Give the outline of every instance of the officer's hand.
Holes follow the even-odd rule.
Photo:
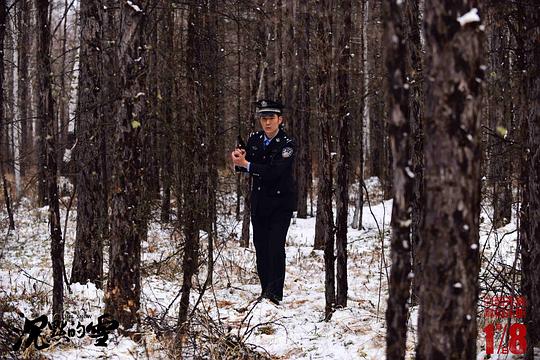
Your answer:
[[[247,162],[245,158],[246,152],[245,150],[236,148],[231,154],[231,157],[234,164],[235,165],[245,167],[247,166]]]
[[[234,159],[239,157],[243,154],[242,152],[246,153],[245,152],[245,151],[241,149],[236,148],[231,154],[233,160],[234,162]]]
[[[246,151],[244,149],[237,148],[233,151],[239,155],[244,155],[245,157]]]

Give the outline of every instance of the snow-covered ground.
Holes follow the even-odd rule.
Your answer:
[[[248,250],[237,246],[241,225],[231,216],[220,215],[219,237],[216,243],[214,285],[212,289],[207,289],[197,309],[232,334],[274,358],[287,359],[385,359],[385,328],[384,313],[386,306],[387,287],[384,265],[388,266],[391,200],[364,207],[363,230],[349,228],[348,241],[348,307],[336,311],[329,322],[324,322],[324,264],[322,251],[313,250],[315,218],[295,219],[290,227],[287,239],[287,269],[283,302],[277,306],[266,300],[259,302],[255,300],[260,292],[255,266],[255,255],[253,243]],[[56,343],[43,350],[28,349],[26,355],[36,354],[55,359],[103,358],[120,359],[167,359],[169,346],[156,333],[155,323],[175,325],[181,280],[181,256],[175,255],[180,241],[171,229],[152,222],[149,231],[148,241],[143,244],[143,283],[141,300],[142,340],[137,342],[113,333],[106,348],[96,347],[93,339],[86,336],[81,339],[73,338],[71,343]],[[8,238],[2,228],[0,267],[0,315],[2,319],[17,318],[21,329],[24,322],[23,315],[31,319],[43,314],[51,314],[52,277],[46,208],[32,209],[28,200],[22,200],[16,214],[17,231]],[[65,291],[65,309],[73,320],[96,321],[103,311],[103,292],[92,285],[71,284],[70,292]],[[516,224],[512,223],[496,232],[492,229],[486,211],[481,228],[482,244],[486,243],[485,254],[495,254],[495,259],[512,265],[515,248]],[[68,217],[66,239],[66,273],[70,275],[75,233],[76,212],[73,208]],[[205,265],[202,265],[191,300],[192,304],[197,302],[200,289],[206,278]],[[414,321],[411,320],[408,344],[409,357],[414,354]],[[494,239],[506,233],[502,248],[496,249]],[[381,233],[384,233],[384,260],[381,274]],[[483,348],[482,330],[484,323],[479,321],[479,351]],[[204,233],[201,241],[204,255],[206,247]],[[66,211],[62,206],[62,221],[65,221]],[[411,319],[415,319],[417,310],[413,307]],[[485,359],[484,354],[479,352],[478,359]],[[4,221],[5,213],[1,212],[0,221]]]

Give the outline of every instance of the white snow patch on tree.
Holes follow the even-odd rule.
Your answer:
[[[131,1],[128,0],[127,3],[130,7],[131,7],[137,12],[142,12],[142,10],[139,6],[135,4]]]
[[[470,11],[463,15],[457,18],[457,20],[460,24],[462,26],[467,25],[465,24],[476,22],[480,22],[480,18],[478,14],[478,9],[473,7]]]

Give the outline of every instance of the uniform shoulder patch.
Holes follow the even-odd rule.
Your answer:
[[[284,147],[282,151],[282,156],[283,158],[287,158],[291,156],[293,154],[293,150],[294,151],[292,147]]]

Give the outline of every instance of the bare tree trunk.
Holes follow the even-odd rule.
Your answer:
[[[14,75],[16,74],[15,69],[17,65],[13,60],[16,56],[16,45],[14,41],[14,34],[16,30],[13,20],[13,16],[8,16],[6,22],[6,35],[4,39],[4,57],[7,61],[4,65],[5,69],[4,80],[4,95],[5,117],[6,121],[5,126],[5,131],[6,141],[3,148],[0,151],[4,151],[5,167],[7,173],[15,174],[15,141],[17,109],[15,105],[14,91],[15,85]],[[16,3],[12,0],[7,3],[8,9],[11,8],[11,11],[16,11]]]
[[[100,0],[82,1],[80,10],[81,32],[79,90],[76,125],[77,143],[76,147],[77,179],[77,228],[71,282],[78,282],[83,284],[88,281],[96,283],[98,287],[102,287],[103,275],[103,244],[107,229],[108,207],[104,189],[102,158],[99,153],[102,134],[100,130],[105,120],[101,111],[100,94],[104,85],[100,70],[103,60],[99,47],[102,41],[100,36],[103,29],[101,17],[103,5]]]
[[[146,218],[142,202],[144,190],[142,163],[142,141],[146,125],[145,109],[147,98],[145,94],[146,76],[146,50],[144,32],[146,17],[143,5],[133,6],[123,3],[120,10],[120,40],[117,46],[117,57],[120,68],[118,80],[122,91],[122,105],[118,113],[116,122],[114,152],[114,181],[112,199],[110,261],[110,265],[106,296],[106,311],[119,321],[126,331],[139,322],[139,316],[141,281],[140,267],[141,261],[141,241],[146,238]]]
[[[0,175],[2,179],[3,193],[6,206],[6,210],[8,214],[9,226],[8,228],[10,231],[15,230],[15,225],[13,212],[12,208],[11,199],[9,192],[9,184],[6,178],[4,171],[3,160],[0,156]],[[1,98],[0,105],[3,100]],[[0,123],[0,129],[2,128]]]
[[[249,83],[249,101],[250,106],[247,107],[247,111],[246,118],[249,118],[253,120],[251,129],[254,129],[254,110],[253,102],[264,97],[264,92],[266,61],[268,42],[266,36],[266,28],[261,26],[262,27],[257,27],[254,40],[256,47],[257,59],[255,65],[255,70],[251,76]],[[243,177],[242,190],[244,197],[244,211],[242,220],[241,247],[249,248],[250,225],[251,203],[251,194],[252,178],[250,174],[249,176]],[[260,11],[258,11],[258,16],[261,16],[261,22],[263,18]]]
[[[317,49],[321,56],[317,76],[317,84],[319,88],[319,124],[321,143],[319,150],[318,178],[319,188],[317,199],[317,215],[316,219],[315,248],[320,244],[324,244],[325,278],[325,320],[329,321],[335,308],[336,299],[335,290],[335,280],[334,231],[332,201],[332,163],[330,151],[331,141],[330,121],[331,113],[331,93],[330,84],[332,61],[332,41],[331,28],[332,18],[331,13],[332,9],[330,0],[324,0],[319,3],[317,30]]]
[[[172,148],[171,144],[173,127],[174,115],[173,109],[174,75],[176,72],[174,57],[175,52],[174,41],[175,22],[174,21],[174,10],[171,3],[167,1],[162,1],[163,11],[163,18],[162,27],[160,33],[161,46],[167,49],[164,55],[163,64],[167,72],[162,72],[160,79],[160,90],[163,98],[160,111],[162,118],[162,126],[160,138],[160,147],[162,152],[160,157],[161,161],[161,174],[160,178],[162,186],[161,211],[161,221],[168,223],[170,222],[171,208],[171,188],[173,172],[172,163]]]
[[[184,166],[183,191],[184,207],[189,210],[184,215],[184,254],[182,263],[183,277],[179,310],[177,323],[179,327],[177,337],[181,349],[189,324],[188,313],[190,296],[193,286],[193,278],[198,270],[199,236],[199,229],[205,226],[206,204],[203,204],[208,187],[206,175],[200,165],[204,163],[207,153],[207,149],[201,148],[200,143],[208,144],[205,129],[203,116],[205,108],[202,102],[206,100],[204,96],[204,76],[201,68],[209,65],[204,62],[206,49],[201,45],[208,29],[208,6],[203,0],[195,0],[189,4],[189,9],[186,50],[186,62],[187,68],[193,70],[188,73],[186,81],[187,106],[194,110],[187,115],[185,126],[184,146],[187,156]]]
[[[31,129],[31,119],[29,119],[28,104],[29,99],[28,92],[28,87],[29,74],[28,70],[29,50],[30,41],[29,40],[29,28],[30,24],[29,17],[30,13],[28,3],[29,0],[19,0],[18,23],[19,30],[18,43],[18,85],[17,104],[19,112],[21,135],[21,176],[25,175],[28,167],[31,163],[30,156],[32,152]]]
[[[414,174],[414,194],[411,200],[412,215],[411,232],[411,250],[413,265],[413,271],[414,275],[412,281],[411,303],[415,306],[418,302],[419,290],[420,282],[416,280],[421,279],[422,265],[420,259],[416,255],[416,248],[419,241],[419,234],[421,221],[424,210],[423,206],[424,198],[424,164],[423,156],[424,142],[424,132],[423,115],[424,93],[423,88],[425,83],[423,75],[423,61],[420,28],[420,7],[419,0],[412,0],[405,3],[406,18],[408,33],[407,45],[408,61],[408,67],[407,72],[410,79],[408,83],[410,88],[410,116],[412,143],[411,151],[412,165],[412,170]]]
[[[310,63],[310,50],[309,46],[310,36],[310,22],[311,16],[309,6],[310,2],[303,1],[299,1],[297,32],[295,38],[296,47],[298,54],[296,58],[296,69],[297,79],[296,90],[295,117],[294,122],[296,130],[295,134],[298,144],[298,161],[295,162],[297,187],[298,191],[297,218],[306,218],[308,213],[307,199],[308,197],[308,191],[311,186],[311,173],[312,169],[311,152],[311,144],[309,135],[310,125],[310,93],[311,81],[309,69]]]
[[[68,0],[64,0],[63,29],[62,36],[60,82],[60,92],[58,98],[58,118],[59,130],[58,143],[60,149],[64,149],[67,145],[68,121],[69,121],[68,114],[69,94],[66,88],[67,68],[66,64],[68,55],[67,51],[67,40],[68,36],[67,29],[69,8],[69,4]],[[65,171],[63,168],[62,153],[60,150],[58,161],[60,165],[60,172],[62,175]]]
[[[325,296],[326,300],[325,313],[326,319],[329,320],[334,309],[335,301],[334,236],[334,224],[332,204],[333,192],[332,188],[333,182],[331,148],[332,143],[331,136],[330,118],[332,114],[331,104],[332,106],[331,85],[333,56],[332,49],[331,17],[332,5],[331,0],[324,0],[318,3],[318,16],[316,26],[316,34],[314,52],[320,54],[317,58],[317,82],[318,122],[320,145],[318,150],[317,179],[317,202],[314,249],[324,250],[325,266]]]
[[[113,121],[101,121],[99,129],[100,139],[99,148],[101,169],[100,173],[103,186],[103,196],[107,204],[108,208],[112,207],[113,178],[114,154],[114,137],[116,133],[118,113],[121,106],[122,98],[122,88],[120,68],[118,54],[118,45],[120,37],[119,13],[119,9],[115,0],[100,0],[103,5],[100,17],[102,24],[102,29],[100,34],[101,40],[101,47],[103,60],[100,66],[100,76],[102,80],[102,89],[99,100],[100,105],[100,116],[109,119]],[[105,231],[104,242],[106,244],[110,238],[110,224],[109,217],[106,217],[104,227]]]
[[[13,109],[12,112],[12,124],[13,136],[12,140],[13,146],[13,166],[15,181],[15,201],[19,201],[21,194],[21,124],[21,118],[19,108],[17,105],[19,80],[18,78],[19,72],[19,51],[16,33],[17,27],[17,14],[21,11],[20,6],[17,2],[13,2],[11,9],[15,14],[12,18],[12,44],[13,48],[12,53],[12,87],[13,92],[11,96]]]
[[[355,21],[352,22],[355,24],[355,33],[358,34],[357,39],[351,45],[354,55],[351,73],[351,77],[353,98],[351,100],[351,111],[352,117],[355,121],[354,131],[357,131],[355,138],[357,146],[355,150],[356,162],[353,160],[354,168],[355,180],[357,187],[357,191],[352,222],[351,227],[355,229],[362,229],[364,197],[363,191],[364,173],[364,133],[365,93],[367,89],[365,85],[366,74],[365,73],[365,52],[366,48],[365,33],[365,8],[366,0],[361,0],[355,12]]]
[[[508,50],[510,46],[506,24],[499,21],[505,14],[500,11],[498,6],[489,6],[488,11],[488,18],[490,22],[490,67],[488,109],[489,116],[488,123],[491,130],[488,141],[489,147],[488,153],[489,157],[488,164],[489,179],[492,186],[493,223],[496,229],[510,223],[512,206],[511,179],[511,154],[509,145],[507,141],[510,137],[512,130],[511,126],[512,114],[512,98],[510,94],[509,58],[510,54]]]
[[[267,68],[266,66],[266,78],[264,83],[265,87],[264,96],[273,99],[281,100],[283,93],[282,65],[281,59],[282,47],[282,38],[280,22],[281,22],[281,8],[282,0],[272,0],[263,2],[266,4],[266,15],[264,15],[262,24],[268,24],[266,27],[266,52],[265,50]],[[271,19],[266,18],[271,14]]]
[[[206,204],[205,209],[205,223],[208,236],[207,275],[205,286],[210,286],[213,282],[214,260],[214,241],[217,235],[216,230],[214,226],[217,220],[217,203],[216,192],[219,187],[218,166],[218,150],[219,140],[217,136],[220,122],[220,108],[223,108],[223,84],[222,67],[219,65],[224,62],[224,58],[219,51],[218,36],[221,32],[219,25],[218,16],[221,10],[218,2],[209,2],[208,4],[206,37],[208,42],[204,54],[204,60],[209,70],[204,81],[205,85],[204,99],[200,103],[202,108],[202,112],[206,114],[202,122],[205,126],[205,141],[208,145],[205,149],[203,163],[206,163],[206,198],[203,204]]]
[[[43,119],[45,98],[40,92],[36,97],[38,98],[36,109],[36,119],[37,159],[38,168],[37,179],[37,200],[40,207],[48,205],[47,187],[49,179],[46,178],[47,169],[46,146],[46,138],[45,119]],[[36,78],[40,91],[43,91],[43,84],[38,82],[45,76],[40,73],[46,70],[42,69],[45,64],[44,55],[49,53],[49,44],[44,44],[44,41],[48,41],[49,36],[42,34],[42,29],[46,29],[47,35],[49,31],[47,28],[48,10],[42,9],[44,0],[36,0],[36,29],[38,33],[36,44],[37,71]],[[40,14],[38,10],[45,11],[45,14]]]
[[[525,360],[537,359],[540,354],[540,279],[538,275],[540,271],[540,133],[540,79],[538,75],[540,71],[538,60],[540,56],[540,26],[540,16],[538,12],[524,4],[518,4],[519,28],[516,37],[518,49],[518,69],[521,76],[521,88],[520,115],[523,122],[521,126],[527,136],[524,153],[525,159],[523,179],[524,183],[522,209],[522,226],[520,230],[522,243],[522,291],[526,299],[526,313],[524,322],[527,331],[526,338],[526,349]]]
[[[339,160],[337,166],[337,188],[336,205],[337,209],[336,224],[336,282],[337,286],[336,299],[336,306],[347,307],[347,294],[348,290],[347,277],[347,236],[349,197],[348,185],[349,187],[350,167],[349,133],[350,129],[351,109],[349,101],[350,93],[350,83],[349,79],[350,67],[350,41],[352,29],[351,13],[352,9],[352,4],[350,0],[344,0],[338,6],[338,11],[343,24],[337,50],[340,54],[337,75],[338,97],[338,111],[339,123],[338,128]]]
[[[158,40],[158,23],[161,19],[157,9],[152,9],[147,15],[145,37],[145,42],[148,46],[147,65],[147,82],[144,89],[147,97],[146,122],[147,126],[143,138],[143,147],[145,150],[142,156],[143,165],[145,170],[144,175],[144,186],[146,190],[143,200],[146,217],[150,218],[150,203],[160,198],[160,187],[159,160],[160,150],[158,141],[160,132],[158,112],[161,93],[159,91],[159,73],[165,71],[160,66],[158,58],[159,49]]]
[[[0,89],[3,89],[4,85],[4,46],[7,11],[6,0],[1,0],[0,3]],[[2,179],[3,193],[9,220],[9,230],[15,230],[14,218],[11,205],[11,201],[9,193],[8,184],[4,171],[4,151],[0,151],[0,175]],[[3,150],[4,133],[4,123],[5,119],[4,110],[4,98],[3,91],[0,91],[0,150]]]
[[[411,222],[410,205],[412,196],[414,175],[410,167],[410,135],[409,86],[407,76],[407,50],[405,41],[406,31],[406,22],[404,21],[405,5],[392,1],[383,3],[383,12],[385,27],[385,60],[387,71],[387,88],[389,109],[391,114],[389,127],[390,143],[393,157],[394,191],[391,226],[392,226],[391,255],[392,265],[390,274],[388,303],[386,313],[387,334],[386,339],[386,359],[405,359],[409,293],[411,280],[409,276],[411,269],[410,248],[410,226]]]
[[[369,176],[375,176],[384,182],[384,130],[383,107],[381,80],[383,76],[381,60],[382,38],[382,23],[380,20],[381,6],[382,2],[371,0],[366,1],[366,39],[367,51],[366,56],[367,67],[366,71],[369,93],[369,95],[366,100],[368,116],[367,130],[366,134],[369,138],[367,151],[369,155],[368,168]]]
[[[63,283],[64,261],[64,245],[61,233],[57,177],[57,154],[56,141],[57,137],[53,105],[51,76],[50,47],[50,26],[48,21],[49,7],[49,0],[37,0],[36,6],[37,14],[37,27],[38,31],[37,50],[39,86],[40,95],[38,105],[38,116],[41,127],[40,137],[42,137],[44,154],[39,154],[43,162],[43,182],[46,178],[46,194],[43,200],[49,205],[49,222],[51,238],[51,254],[53,273],[53,316],[60,321],[63,317]]]
[[[474,21],[461,25],[455,19],[473,9],[474,1],[451,3],[435,0],[425,9],[426,46],[428,55],[426,78],[430,79],[426,90],[427,104],[425,117],[426,131],[424,155],[425,163],[425,192],[424,215],[417,254],[423,261],[422,285],[420,289],[420,316],[423,320],[419,324],[416,356],[418,360],[443,358],[469,360],[476,359],[476,344],[477,330],[476,315],[478,292],[479,252],[478,246],[479,228],[480,192],[479,108],[483,61],[482,56],[481,33],[478,29],[479,21]]]

